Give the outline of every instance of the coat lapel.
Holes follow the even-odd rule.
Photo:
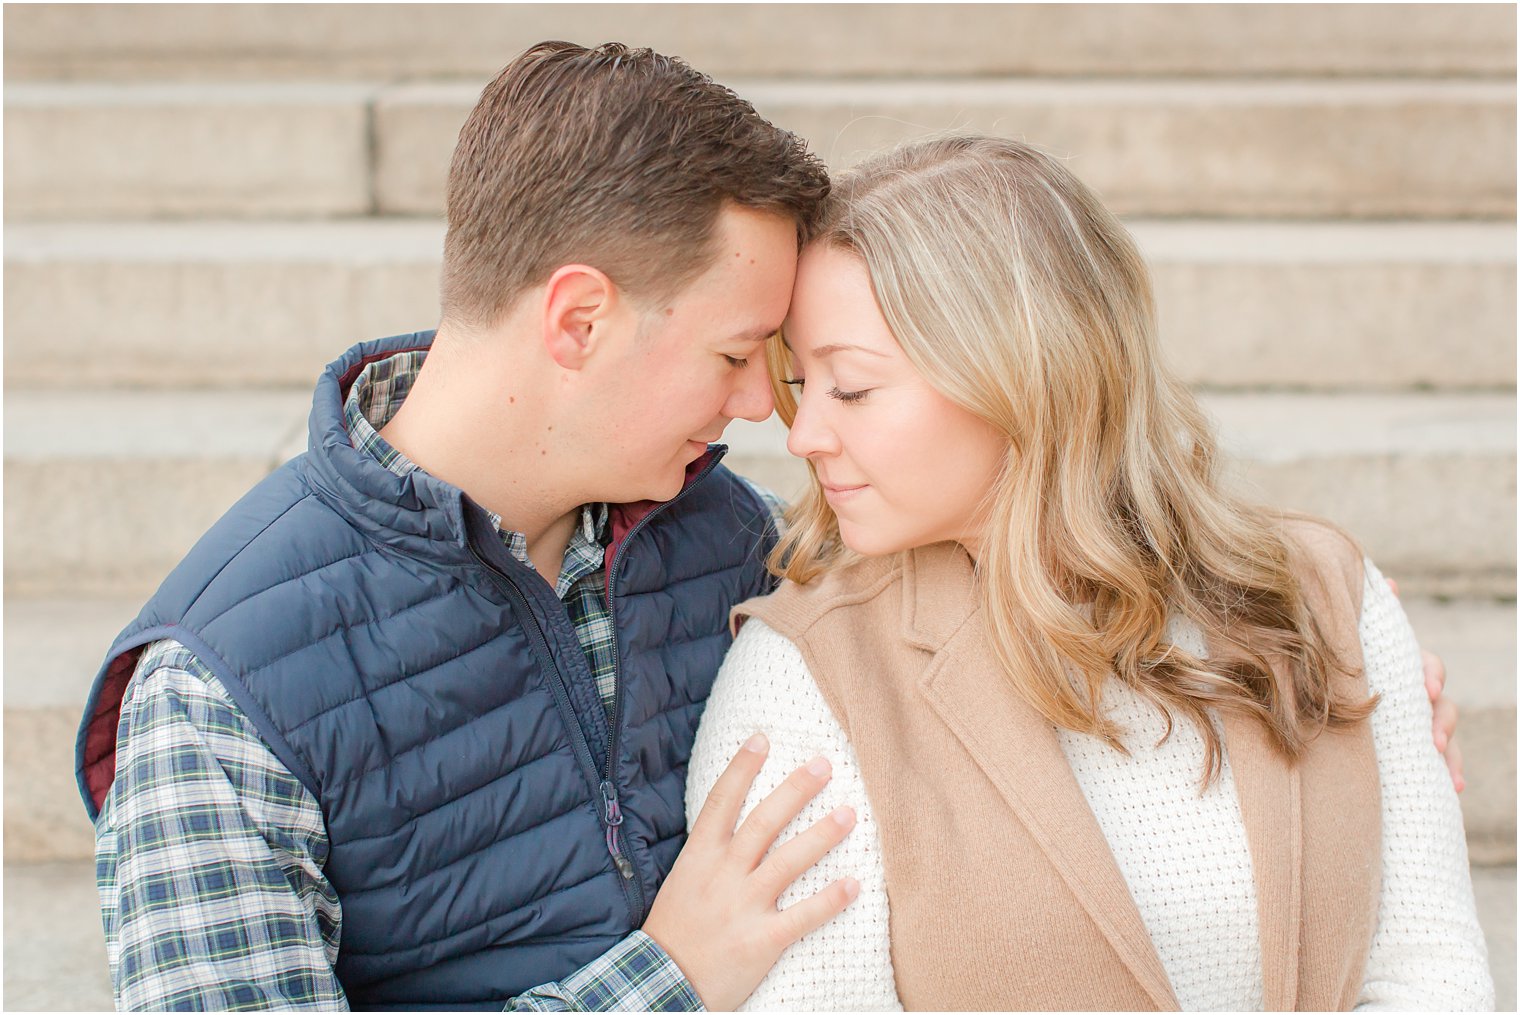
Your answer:
[[[1297,765],[1284,768],[1281,756],[1260,724],[1233,712],[1223,719],[1230,766],[1249,846],[1257,896],[1263,979],[1263,1002],[1265,1010],[1295,1010],[1297,1001],[1299,943],[1297,936],[1302,910],[1300,773]]]
[[[949,543],[914,550],[904,563],[904,627],[910,641],[935,653],[919,685],[930,706],[976,761],[1157,1008],[1175,1010],[1178,1005],[1167,976],[1104,837],[1062,752],[1055,728],[1019,697],[994,660],[977,602],[972,563],[963,550]]]

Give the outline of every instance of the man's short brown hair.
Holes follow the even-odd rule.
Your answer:
[[[624,290],[651,299],[668,299],[712,261],[716,218],[725,202],[778,212],[795,220],[802,241],[812,229],[829,186],[826,171],[798,137],[767,122],[744,100],[676,58],[615,43],[588,48],[565,42],[544,42],[513,60],[485,89],[461,131],[449,174],[442,290],[443,315],[481,325],[492,323],[526,291],[563,263],[587,263],[599,268]]]

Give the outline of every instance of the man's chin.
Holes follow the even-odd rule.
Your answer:
[[[678,465],[660,470],[659,479],[654,479],[654,469],[634,481],[618,485],[624,495],[611,502],[618,503],[635,503],[645,501],[661,502],[670,500],[679,494],[684,486],[686,472],[684,466]]]

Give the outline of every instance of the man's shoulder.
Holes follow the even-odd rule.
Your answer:
[[[238,737],[257,739],[257,733],[215,671],[188,646],[173,638],[164,638],[149,644],[138,659],[132,677],[123,697],[123,745],[142,737],[150,726],[160,726],[165,720],[183,721],[205,734],[230,733]]]
[[[213,681],[220,685],[214,673],[193,650],[174,638],[164,638],[147,645],[139,656],[133,679],[142,680],[156,674],[187,676],[200,683],[209,685]]]
[[[142,619],[144,626],[164,625],[184,629],[215,642],[227,638],[258,644],[270,635],[270,624],[308,627],[303,619],[319,608],[324,597],[313,592],[330,591],[348,561],[354,574],[371,574],[379,547],[373,537],[314,491],[297,458],[254,487],[203,535],[163,582]],[[376,575],[375,584],[386,588],[385,575]],[[244,608],[251,600],[258,602],[255,612]],[[323,581],[307,579],[320,573]]]
[[[758,498],[770,515],[776,527],[778,534],[783,534],[785,525],[785,514],[789,506],[787,502],[769,488],[750,478],[736,473],[736,477]]]
[[[299,457],[281,466],[250,489],[205,532],[164,581],[154,599],[178,609],[187,608],[215,584],[249,571],[274,572],[286,569],[283,560],[299,548],[321,538],[321,517],[324,513],[305,478]],[[281,544],[288,544],[289,552],[283,552]]]
[[[732,470],[727,470],[739,486],[754,497],[763,513],[777,534],[777,539],[786,534],[786,515],[788,504],[772,489]]]

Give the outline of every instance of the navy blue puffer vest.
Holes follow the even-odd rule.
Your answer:
[[[684,490],[668,503],[614,506],[607,583],[617,634],[619,687],[611,724],[564,607],[538,574],[509,555],[482,509],[456,489],[420,472],[399,478],[351,446],[342,419],[342,401],[364,364],[431,342],[427,331],[359,345],[328,368],[315,393],[308,452],[286,464],[247,494],[201,539],[113,646],[91,693],[77,744],[78,780],[92,818],[114,778],[117,725],[123,693],[141,649],[161,637],[180,640],[212,668],[273,750],[319,801],[331,843],[325,870],[343,905],[338,974],[354,1007],[500,1007],[505,998],[582,966],[639,926],[683,842],[685,769],[698,720],[725,648],[729,607],[771,588],[762,561],[775,540],[769,512],[747,486],[718,464],[721,446],[691,466]]]

